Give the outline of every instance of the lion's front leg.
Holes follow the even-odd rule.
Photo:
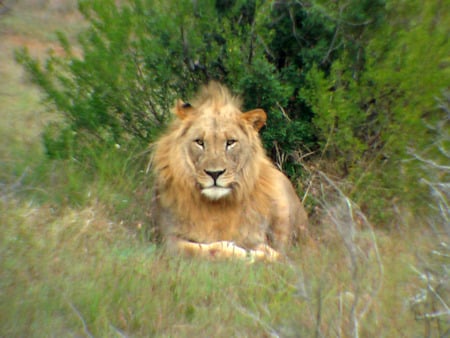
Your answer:
[[[209,258],[246,258],[248,254],[247,250],[244,249],[229,241],[221,241],[209,243],[202,243],[192,242],[172,236],[167,240],[167,245],[169,250],[175,252],[183,254],[189,256],[197,256]]]
[[[270,261],[270,262],[279,260],[281,258],[281,254],[277,251],[266,244],[259,244],[255,249],[251,250],[250,251],[251,255],[253,255],[255,260],[259,260]]]
[[[198,243],[185,240],[172,236],[167,241],[167,245],[169,250],[189,256],[197,256],[215,259],[232,258],[254,261],[260,260],[269,261],[275,261],[279,259],[280,255],[277,251],[264,244],[260,245],[252,250],[247,250],[229,241],[220,241],[209,243]]]

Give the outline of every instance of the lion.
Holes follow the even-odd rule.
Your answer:
[[[155,143],[153,158],[155,193],[154,209],[156,223],[169,251],[190,255],[216,258],[231,257],[273,261],[279,259],[287,245],[297,238],[307,227],[307,215],[289,179],[275,167],[265,154],[258,132],[266,124],[266,114],[261,108],[242,113],[240,99],[232,95],[226,87],[216,82],[212,82],[202,88],[191,104],[178,100],[174,108],[176,117],[165,134]]]

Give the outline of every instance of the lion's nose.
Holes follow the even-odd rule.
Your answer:
[[[204,170],[206,174],[212,177],[215,183],[219,176],[220,176],[225,172],[225,168],[224,170],[216,171],[214,171]]]

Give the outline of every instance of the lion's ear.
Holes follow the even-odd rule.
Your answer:
[[[258,131],[265,125],[267,118],[266,113],[261,109],[256,109],[243,113],[243,119],[244,119],[249,123]]]
[[[175,108],[175,112],[177,116],[181,119],[183,119],[187,117],[188,115],[192,113],[193,109],[193,108],[190,104],[179,99],[176,104]]]

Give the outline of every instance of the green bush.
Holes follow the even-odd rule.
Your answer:
[[[48,154],[52,157],[82,156],[84,146],[126,144],[131,138],[145,145],[152,141],[169,118],[171,106],[177,97],[188,98],[200,84],[212,79],[217,79],[225,83],[242,95],[247,108],[263,107],[269,114],[269,122],[263,137],[268,150],[288,153],[303,147],[314,148],[316,144],[311,121],[313,113],[295,94],[305,83],[305,75],[313,63],[326,58],[321,67],[326,70],[342,48],[333,48],[332,53],[326,49],[337,40],[333,33],[338,24],[333,15],[329,17],[326,11],[337,12],[339,8],[325,8],[314,2],[309,7],[288,1],[274,4],[262,1],[185,1],[169,2],[150,0],[129,0],[118,6],[115,1],[81,1],[78,8],[89,23],[89,28],[81,34],[76,48],[60,33],[59,40],[66,53],[65,57],[50,56],[43,65],[24,51],[17,52],[17,58],[25,67],[35,83],[43,90],[48,100],[64,118],[61,122],[52,124],[43,135]],[[339,42],[346,39],[344,34],[338,34]],[[370,5],[365,11],[374,9]]]
[[[300,176],[303,170],[298,160],[306,153],[314,153],[332,167],[334,172],[354,183],[349,193],[356,193],[356,200],[381,213],[393,198],[405,195],[420,196],[418,190],[411,194],[411,187],[419,177],[414,165],[405,162],[408,148],[422,149],[434,139],[426,124],[434,119],[437,98],[448,85],[448,32],[444,23],[449,17],[442,2],[361,1],[353,0],[345,3],[314,0],[309,2],[285,1],[194,1],[128,0],[118,5],[116,1],[79,0],[79,9],[90,25],[73,45],[62,33],[57,36],[67,55],[63,56],[50,55],[42,64],[24,51],[17,52],[17,60],[26,68],[32,79],[43,91],[48,101],[63,117],[46,128],[44,141],[48,155],[53,158],[75,158],[89,161],[91,148],[110,149],[116,146],[144,148],[156,138],[170,118],[170,110],[176,98],[188,99],[201,84],[213,79],[223,82],[243,97],[245,109],[262,107],[268,112],[268,123],[262,132],[264,144],[272,158],[293,178]]]
[[[357,200],[382,219],[392,215],[387,209],[392,208],[392,200],[400,198],[402,203],[411,203],[423,213],[427,190],[416,182],[429,174],[419,167],[410,154],[412,148],[417,154],[428,153],[432,145],[442,137],[442,132],[430,127],[436,120],[443,119],[438,107],[438,100],[444,89],[448,88],[449,70],[448,64],[450,48],[447,29],[441,24],[449,18],[443,4],[415,2],[394,7],[392,2],[388,11],[390,25],[384,25],[376,35],[372,37],[365,50],[365,69],[357,77],[348,65],[348,55],[344,53],[332,66],[328,74],[314,67],[308,74],[306,87],[302,92],[302,96],[310,105],[315,114],[313,120],[322,152],[329,158],[334,158],[341,169],[354,183],[353,190]],[[433,159],[440,155],[435,152]]]

